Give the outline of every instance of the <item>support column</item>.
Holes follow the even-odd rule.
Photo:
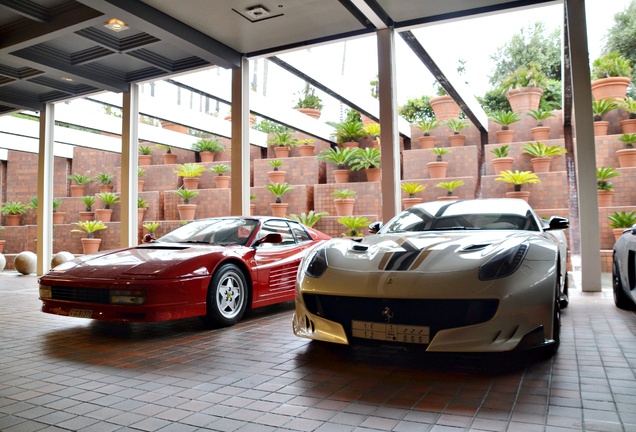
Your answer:
[[[231,200],[230,215],[249,215],[250,208],[249,204],[250,190],[250,157],[249,128],[249,61],[243,57],[240,68],[232,68],[232,106],[231,114],[232,134],[231,141],[232,145],[231,152]]]
[[[137,178],[138,162],[138,150],[139,86],[131,83],[128,91],[123,93],[122,116],[122,140],[121,163],[121,187],[120,196],[121,204],[120,243],[121,247],[135,246],[138,242],[138,215],[137,208],[138,186]]]
[[[586,27],[585,2],[578,0],[566,0],[565,5],[570,51],[575,132],[576,138],[576,153],[575,158],[578,189],[580,232],[572,235],[579,235],[580,239],[581,260],[580,264],[582,291],[601,291],[601,264],[598,211],[597,184],[595,174],[596,170],[595,143],[593,127],[592,101]]]
[[[384,223],[401,211],[400,176],[400,146],[397,125],[397,104],[395,75],[395,51],[394,30],[390,28],[377,30],[378,63],[380,118],[381,132],[380,136],[382,177],[381,184],[382,206],[382,213],[381,217]]]
[[[38,160],[38,179],[37,240],[37,274],[42,275],[49,270],[52,257],[53,215],[53,186],[54,180],[53,176],[54,164],[54,129],[55,123],[54,112],[55,112],[53,104],[48,103],[43,106],[40,116],[39,147]]]

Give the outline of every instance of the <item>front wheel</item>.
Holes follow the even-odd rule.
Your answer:
[[[246,310],[248,299],[248,284],[244,274],[235,264],[224,264],[218,268],[212,279],[208,292],[206,321],[225,327],[234,325],[240,320]]]
[[[634,306],[625,291],[621,279],[620,271],[619,270],[618,265],[615,254],[613,258],[612,275],[612,280],[613,296],[615,305],[620,309],[633,310]]]

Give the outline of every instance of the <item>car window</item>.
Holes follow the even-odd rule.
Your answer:
[[[296,244],[294,237],[290,228],[286,222],[281,220],[271,220],[273,221],[268,221],[263,224],[259,233],[256,240],[263,238],[267,235],[271,233],[275,233],[280,234],[282,238],[282,242],[277,244],[265,243],[260,244],[259,247],[287,246],[291,244]]]
[[[301,224],[294,222],[288,222],[296,239],[297,242],[301,243],[309,241],[312,241],[312,238],[302,226]]]

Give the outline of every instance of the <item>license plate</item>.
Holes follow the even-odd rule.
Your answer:
[[[416,326],[360,321],[352,321],[352,336],[360,338],[396,342],[420,344],[426,344],[430,343],[430,328],[427,326]]]
[[[78,309],[71,309],[69,315],[71,317],[87,318],[91,318],[92,316],[92,310]]]

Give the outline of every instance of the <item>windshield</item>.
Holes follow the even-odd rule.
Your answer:
[[[231,244],[246,245],[254,230],[258,224],[257,220],[237,218],[222,218],[220,219],[208,219],[193,221],[157,239],[156,242],[177,243],[199,243],[208,244],[227,245]]]

